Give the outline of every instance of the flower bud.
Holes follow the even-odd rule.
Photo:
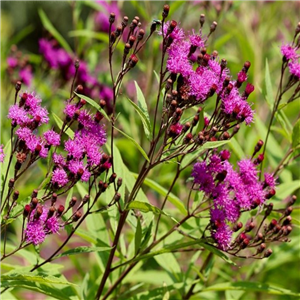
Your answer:
[[[257,242],[264,239],[263,235],[260,231],[255,237],[254,240],[254,242]]]
[[[82,201],[84,204],[88,202],[90,198],[91,197],[87,194],[88,195],[85,195],[83,199],[82,200]]]
[[[261,253],[266,249],[266,245],[267,244],[263,243],[262,244],[261,243],[257,249],[257,254]]]
[[[293,208],[294,207],[290,206],[288,207],[287,207],[284,213],[284,216],[288,216],[292,213],[293,209]]]
[[[144,36],[145,32],[143,29],[140,29],[137,37],[138,41],[142,40]]]
[[[283,221],[283,225],[287,225],[291,224],[292,220],[292,217],[291,216],[287,216],[287,218]]]
[[[17,92],[20,91],[22,85],[21,81],[17,81],[15,87],[15,89]]]
[[[243,70],[244,72],[245,70],[246,74],[249,69],[251,65],[252,64],[248,61],[247,60],[244,64]]]
[[[232,227],[233,232],[237,232],[239,230],[243,227],[243,223],[241,222],[237,222],[239,223],[234,224],[233,229]]]
[[[210,29],[210,34],[214,32],[217,27],[217,25],[218,25],[216,21],[215,21],[211,24]]]
[[[122,26],[123,30],[128,24],[128,20],[129,20],[127,16],[125,16],[123,17]]]
[[[36,189],[34,190],[33,191],[31,195],[31,198],[36,198],[38,194],[38,190]]]
[[[254,155],[260,150],[263,145],[264,144],[262,140],[259,140],[256,145],[254,150],[254,154],[252,155]]]
[[[133,53],[130,57],[129,61],[129,65],[128,63],[130,69],[134,67],[138,62],[138,59],[136,55],[134,54]]]
[[[117,176],[117,175],[118,174],[114,173],[110,176],[109,180],[109,184],[110,183],[114,182]]]
[[[117,37],[117,33],[115,32],[111,32],[109,42],[110,40],[110,44],[113,45],[115,42]]]
[[[132,47],[135,41],[136,41],[136,37],[132,35],[131,35],[129,39],[129,43],[131,47]]]
[[[114,197],[115,201],[118,202],[120,200],[121,196],[121,194],[120,193],[116,193]]]
[[[273,189],[270,189],[269,193],[265,196],[267,200],[268,199],[269,199],[273,197],[276,193],[275,189],[271,188]]]
[[[78,85],[75,90],[77,93],[82,94],[83,90],[84,90],[82,85]]]
[[[80,211],[77,211],[73,217],[72,216],[72,221],[75,222],[76,222],[81,218],[82,214]]]
[[[56,210],[54,206],[51,206],[49,209],[47,216],[47,219],[51,218],[54,214]]]
[[[23,216],[26,218],[29,214],[31,210],[31,206],[27,204],[28,205],[25,205],[23,212]]]
[[[122,184],[122,178],[119,177],[117,181],[117,185],[119,188]]]
[[[114,23],[115,19],[115,14],[114,13],[110,13],[109,22],[110,24]]]
[[[77,198],[76,197],[72,197],[70,201],[69,202],[69,207],[74,207],[77,201]]]
[[[167,32],[167,35],[171,34],[176,27],[177,26],[177,22],[174,20],[172,20],[169,25]]]
[[[185,137],[183,141],[186,145],[187,144],[191,141],[193,137],[192,133],[188,133]]]
[[[8,183],[8,187],[11,188],[14,186],[15,180],[12,178],[11,178]]]
[[[19,198],[19,191],[14,191],[13,198],[14,202],[15,201]]]
[[[254,222],[250,222],[250,223],[246,225],[245,230],[247,232],[249,232],[253,230],[255,226]]]
[[[52,205],[56,202],[57,198],[57,194],[55,193],[52,194],[51,202],[51,206],[54,206]]]
[[[42,206],[38,206],[40,207],[37,207],[34,215],[34,220],[38,220],[42,214],[43,213],[43,209]]]
[[[269,216],[273,209],[273,203],[270,203],[267,207],[265,213],[266,218],[268,216]]]
[[[296,202],[297,198],[296,194],[295,196],[294,194],[291,198],[290,203],[289,201],[289,206],[291,206]]]
[[[62,214],[64,210],[64,206],[62,205],[60,205],[57,210],[56,215],[58,217],[60,217]]]
[[[264,252],[264,257],[266,258],[272,255],[273,251],[270,249],[266,249],[268,250]]]
[[[32,198],[31,203],[30,201],[30,205],[32,209],[36,208],[36,207],[39,202],[37,198]]]
[[[164,4],[162,15],[163,19],[164,19],[168,16],[170,7],[168,7],[170,6],[166,4],[165,6]]]
[[[204,22],[205,24],[205,15],[203,14],[201,14],[199,20],[200,26],[202,29]]]

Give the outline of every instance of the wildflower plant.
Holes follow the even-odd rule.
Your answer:
[[[284,168],[299,157],[299,119],[295,124],[289,149],[275,169],[265,165],[270,134],[275,118],[282,118],[281,108],[298,99],[300,95],[300,66],[299,62],[300,24],[296,26],[294,39],[281,47],[282,63],[279,84],[266,136],[257,138],[253,151],[235,162],[228,144],[236,140],[240,129],[256,122],[251,95],[256,87],[248,80],[252,62],[246,61],[237,74],[231,72],[227,60],[219,55],[217,50],[209,51],[209,43],[218,26],[216,20],[206,27],[205,14],[200,14],[198,28],[188,31],[169,16],[170,6],[164,5],[160,18],[144,28],[138,15],[131,20],[126,16],[121,17],[117,4],[100,1],[105,9],[94,16],[97,28],[108,35],[107,55],[110,84],[99,82],[97,75],[92,75],[85,62],[56,43],[60,36],[39,39],[39,49],[47,68],[55,71],[61,86],[71,86],[62,111],[49,113],[33,84],[23,79],[20,73],[15,85],[15,96],[6,116],[10,121],[10,140],[0,147],[0,161],[2,165],[1,204],[2,253],[1,261],[8,261],[20,255],[31,256],[34,250],[37,255],[24,270],[14,267],[3,274],[3,294],[20,287],[37,291],[58,299],[141,299],[145,294],[148,299],[160,298],[189,299],[204,290],[215,256],[232,265],[238,264],[238,259],[257,260],[268,258],[280,243],[290,242],[289,236],[294,227],[291,215],[297,197],[291,194],[285,199],[273,201],[280,183],[280,175]],[[156,83],[154,103],[144,96],[139,84],[135,80],[136,102],[124,95],[124,83],[129,75],[137,76],[144,50],[153,39],[159,42],[160,63],[155,73]],[[51,268],[60,257],[91,253],[96,257],[79,287],[74,286],[62,273]],[[152,259],[169,273],[173,281],[168,285],[161,284],[147,294],[143,284],[134,285],[127,279],[139,269],[147,271],[147,261]],[[20,195],[20,184],[26,184],[23,178],[34,176],[32,167],[39,163],[47,167],[38,186],[28,195]],[[129,169],[119,146],[120,137],[128,143],[126,150],[135,152],[141,162],[135,167],[136,173]],[[137,138],[127,130],[123,104],[140,125]],[[159,173],[168,170],[171,179],[168,186],[161,185]],[[43,244],[55,238],[60,242],[42,255]],[[12,55],[8,60],[9,75],[19,65]],[[84,240],[84,246],[73,246],[71,242],[79,236]],[[162,196],[162,201],[151,201],[151,190]],[[45,14],[41,12],[41,16],[48,29],[52,29]],[[297,295],[293,292],[278,289],[279,294]],[[237,284],[237,289],[250,290],[248,285]],[[21,229],[18,234],[12,230],[14,225]],[[253,291],[259,289],[260,283],[254,283]],[[180,261],[179,253],[184,255],[184,261]],[[217,289],[217,284],[211,284],[212,290]],[[178,185],[183,191],[176,194]]]

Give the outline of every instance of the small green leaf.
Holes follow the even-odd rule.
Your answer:
[[[281,183],[276,190],[276,197],[280,199],[284,199],[289,196],[293,194],[296,190],[300,188],[300,182],[299,180],[295,180],[291,182],[289,182]]]
[[[162,214],[166,215],[167,214],[158,208],[148,203],[137,201],[132,201],[134,202],[130,202],[127,207],[127,210],[133,209],[137,209],[145,213],[149,212],[153,212],[155,214]]]
[[[113,127],[128,139],[132,142],[134,143],[134,144],[143,156],[149,163],[150,161],[150,160],[146,153],[143,149],[135,140],[136,139],[134,139],[125,133],[121,130],[115,127]]]
[[[269,68],[268,61],[266,58],[265,72],[265,76],[266,94],[266,99],[271,109],[273,108],[274,101],[274,97],[273,92],[272,83]]]
[[[137,96],[138,106],[143,116],[143,120],[144,118],[145,120],[143,123],[144,125],[144,122],[148,125],[147,126],[148,131],[151,131],[151,124],[149,115],[146,101],[142,91],[141,90],[137,82],[135,80],[135,84]],[[150,137],[150,132],[147,134],[146,130],[145,133],[146,133],[148,140]]]
[[[141,108],[128,98],[127,98],[129,102],[134,108],[140,117],[141,120],[143,125],[144,131],[148,140],[150,140],[151,128],[150,121],[148,117],[146,116]]]
[[[55,28],[50,21],[42,9],[39,9],[38,12],[43,25],[52,35],[67,52],[71,53],[73,52],[69,45],[68,44],[62,36]]]
[[[56,256],[55,255],[55,259],[60,257],[74,255],[84,253],[101,252],[105,251],[109,251],[112,249],[109,247],[94,247],[80,246],[66,251]]]
[[[56,123],[59,128],[60,129],[61,129],[63,125],[63,121],[53,112],[52,113],[53,117]],[[66,131],[66,134],[72,139],[74,139],[74,133],[72,129],[70,128],[69,127]]]
[[[95,108],[110,122],[110,118],[107,115],[105,111],[101,108],[99,104],[98,104],[92,99],[84,95],[76,93],[77,92],[74,92],[77,96],[86,101]]]
[[[135,235],[135,255],[139,252],[142,238],[142,229],[140,219],[141,218],[137,218],[137,223]],[[132,203],[134,203],[133,201]]]
[[[205,288],[200,292],[217,291],[236,290],[253,291],[264,292],[269,294],[286,295],[298,297],[300,297],[300,293],[295,293],[289,290],[271,285],[258,282],[227,282],[225,283],[219,283]]]
[[[300,144],[300,119],[298,119],[298,120],[293,128],[292,135],[292,147],[295,148]]]

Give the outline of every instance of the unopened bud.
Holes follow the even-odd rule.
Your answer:
[[[296,194],[295,196],[294,194],[291,198],[290,203],[289,201],[289,206],[291,206],[296,202],[297,198]]]
[[[270,249],[266,249],[268,250],[264,252],[264,257],[266,258],[272,255],[273,251]]]
[[[88,202],[90,198],[90,196],[89,195],[85,195],[83,199],[82,200],[82,201],[84,204]]]
[[[276,193],[275,189],[272,188],[265,197],[267,198],[265,199],[269,199],[273,197]]]
[[[193,137],[192,133],[188,133],[185,137],[183,141],[186,145],[187,144],[191,141]]]
[[[234,231],[232,232],[237,232],[239,230],[243,227],[243,223],[241,222],[239,222],[235,224],[232,229]]]
[[[54,206],[52,205],[56,202],[57,198],[57,194],[55,193],[52,194],[51,202],[51,206]]]
[[[287,225],[291,224],[292,220],[292,217],[290,215],[288,216],[287,217],[283,222],[283,225]]]
[[[125,28],[127,26],[129,18],[126,16],[124,16],[123,19],[122,24],[122,28]]]
[[[12,178],[11,178],[8,183],[8,187],[11,188],[14,186],[15,180]]]
[[[248,238],[245,238],[242,242],[241,244],[241,248],[244,249],[247,247],[250,241]]]
[[[217,22],[215,21],[211,24],[210,29],[210,33],[214,32],[217,27]]]
[[[293,207],[292,206],[288,206],[290,207],[287,207],[284,213],[285,216],[289,216],[292,212],[293,211]]]
[[[114,23],[115,19],[115,14],[114,13],[110,13],[109,22],[110,24]]]
[[[250,222],[250,223],[246,225],[245,230],[247,232],[249,232],[254,229],[255,225],[254,222]]]
[[[120,193],[116,193],[114,197],[115,201],[118,202],[120,200],[121,196],[121,194]]]
[[[269,216],[273,209],[273,203],[270,203],[267,207],[265,213],[266,218],[268,216]]]
[[[122,180],[123,182],[122,178],[118,178],[117,182],[117,186],[120,187],[122,184]]]
[[[82,85],[79,85],[77,86],[75,91],[80,94],[82,94],[83,90],[84,90]]]
[[[56,210],[54,206],[51,206],[49,209],[47,216],[47,218],[51,218],[54,214]]]
[[[81,218],[82,214],[80,211],[77,211],[73,217],[72,216],[72,221],[75,222],[76,222]]]
[[[37,198],[32,198],[31,203],[30,201],[30,205],[32,209],[36,208],[36,207],[39,202]]]
[[[129,68],[132,68],[138,63],[138,59],[136,55],[134,54],[133,53],[130,57],[129,62]]]
[[[15,90],[18,92],[21,88],[22,84],[20,81],[17,81],[15,86]]]
[[[19,197],[19,191],[15,191],[13,195],[13,200],[16,201]]]
[[[29,214],[31,210],[31,206],[27,204],[28,205],[25,205],[23,212],[23,216],[26,218]]]
[[[203,14],[201,14],[199,20],[200,26],[202,29],[204,22],[205,24],[205,15]]]
[[[266,249],[266,245],[267,244],[263,243],[262,244],[261,243],[257,249],[257,254],[261,253]]]
[[[246,74],[249,69],[251,65],[252,64],[248,61],[247,60],[244,64],[243,70],[244,72],[245,70]]]
[[[117,176],[117,175],[118,174],[114,173],[110,176],[109,181],[110,183],[114,182]]]
[[[166,4],[165,6],[164,4],[162,15],[163,19],[164,19],[168,16],[170,7],[168,7],[170,6]]]
[[[76,197],[72,197],[70,201],[69,202],[69,207],[71,207],[75,206],[76,202],[77,202],[77,198]]]
[[[57,210],[56,215],[58,217],[60,217],[64,211],[64,206],[62,205],[60,205]]]
[[[139,42],[141,40],[142,40],[144,36],[145,32],[143,29],[140,29],[137,37]]]

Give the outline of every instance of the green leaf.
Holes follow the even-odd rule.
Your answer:
[[[134,108],[140,117],[141,120],[143,125],[144,131],[148,140],[150,140],[151,128],[149,117],[149,114],[148,117],[147,117],[141,108],[128,98],[127,99],[129,102]]]
[[[300,182],[299,180],[295,180],[295,181],[283,183],[280,184],[276,190],[276,197],[280,199],[284,199],[289,196],[293,194],[296,190],[300,188]]]
[[[59,128],[60,129],[61,129],[63,125],[63,121],[53,112],[52,113],[53,117],[56,123]],[[70,128],[69,127],[66,131],[66,134],[72,139],[74,139],[74,133],[72,129]]]
[[[271,109],[273,108],[274,101],[274,97],[273,92],[272,83],[269,68],[268,61],[266,58],[265,72],[265,76],[266,94],[266,99]]]
[[[55,28],[50,21],[42,9],[39,9],[38,12],[43,25],[52,35],[67,52],[71,53],[73,52],[69,45],[68,44],[62,36]]]
[[[133,209],[137,209],[145,213],[149,212],[153,212],[155,214],[162,214],[167,215],[167,214],[158,208],[148,203],[137,201],[132,201],[134,202],[130,202],[127,207],[127,210]]]
[[[200,245],[201,245],[206,249],[222,259],[223,260],[231,265],[236,265],[233,261],[228,258],[226,254],[218,249],[208,244],[204,243],[201,242]]]
[[[121,130],[115,127],[113,127],[128,139],[132,142],[134,143],[134,144],[143,156],[149,163],[150,161],[150,160],[146,153],[143,149],[136,141],[136,140],[131,137]]]
[[[225,283],[221,283],[213,285],[203,289],[202,290],[201,292],[216,291],[236,290],[253,291],[264,292],[269,294],[286,295],[298,297],[300,297],[300,293],[295,293],[289,290],[267,284],[256,282],[227,282]]]
[[[292,147],[295,148],[300,144],[300,119],[298,119],[298,120],[293,128],[292,135]]]
[[[77,92],[74,92],[78,97],[86,101],[87,102],[99,111],[105,118],[106,119],[110,122],[110,118],[107,115],[105,111],[101,108],[99,104],[98,104],[92,99],[84,95],[76,93]]]
[[[94,247],[80,246],[66,251],[56,256],[55,255],[55,259],[60,257],[74,255],[84,253],[101,252],[105,251],[109,251],[112,249],[109,247]]]
[[[144,125],[144,122],[146,123],[147,127],[145,130],[145,125],[144,127],[147,138],[150,139],[151,124],[146,101],[142,91],[141,90],[137,82],[135,81],[134,80],[136,89],[137,96],[138,106],[143,116],[144,121],[143,124]],[[147,129],[148,132],[147,134],[146,130]]]
[[[137,223],[135,235],[135,255],[139,252],[142,238],[142,230],[140,218],[137,218]],[[133,201],[132,203],[134,203]],[[145,202],[144,204],[146,204]]]
[[[167,195],[168,191],[163,187],[154,181],[148,178],[146,178],[143,183],[157,192],[161,195],[165,197]],[[187,212],[185,207],[181,200],[178,197],[171,193],[169,193],[167,200],[173,204],[181,213],[186,214]],[[137,174],[133,174],[134,175],[137,179]]]

